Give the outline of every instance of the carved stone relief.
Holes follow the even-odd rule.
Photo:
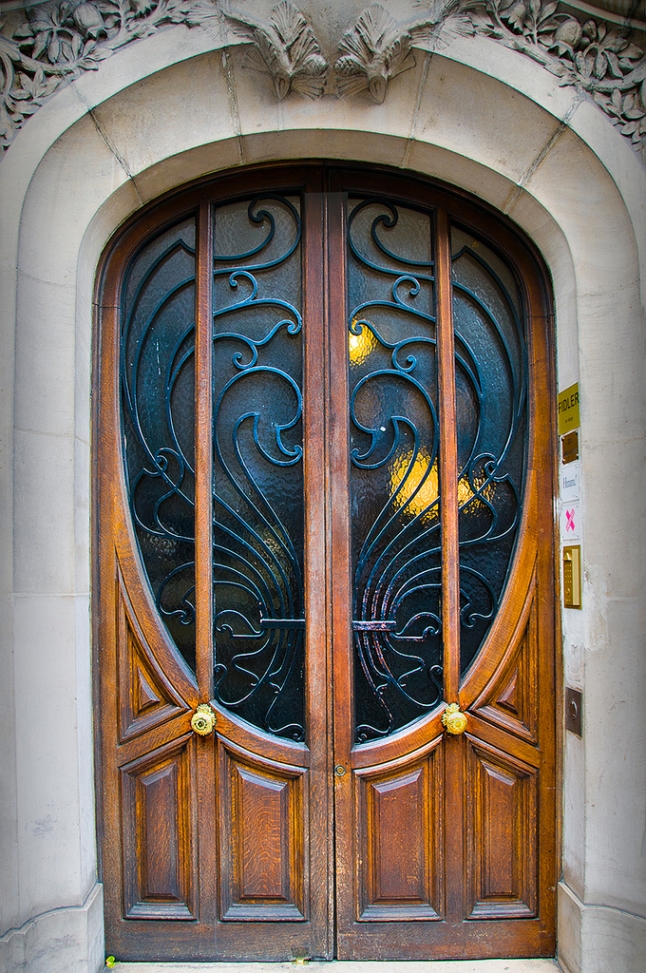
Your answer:
[[[477,33],[492,37],[500,43],[533,59],[560,79],[560,85],[572,85],[588,93],[637,148],[646,141],[646,63],[643,49],[631,40],[630,31],[616,27],[595,18],[588,18],[582,23],[571,14],[562,11],[562,5],[556,0],[469,0],[463,4]]]
[[[557,0],[411,0],[411,17],[397,20],[379,3],[372,3],[341,36],[333,69],[328,64],[310,23],[290,0],[279,0],[266,22],[251,14],[259,5],[247,2],[242,10],[231,8],[229,0],[47,0],[35,3],[19,16],[0,22],[0,145],[6,151],[22,126],[58,88],[92,69],[125,45],[177,23],[211,32],[221,45],[248,44],[245,66],[269,75],[280,101],[293,91],[314,98],[329,93],[342,97],[363,96],[380,105],[384,101],[390,81],[415,65],[414,47],[437,51],[456,34],[486,36],[538,62],[561,82],[588,94],[640,153],[646,155],[646,59],[630,28],[614,26],[597,17],[585,17]]]
[[[344,33],[339,46],[340,55],[335,64],[338,91],[341,96],[351,95],[366,92],[375,103],[380,104],[384,101],[388,82],[401,73],[415,66],[415,59],[412,52],[413,39],[410,33],[404,29],[378,4],[373,4],[360,15],[355,26]]]
[[[338,94],[342,97],[366,93],[371,100],[378,104],[383,103],[389,81],[416,64],[413,48],[422,44],[433,49],[442,46],[456,33],[473,34],[473,27],[460,8],[460,0],[434,0],[424,3],[418,1],[417,6],[424,8],[423,13],[398,22],[378,3],[373,3],[361,13],[354,26],[344,33],[339,44],[339,56],[334,66]]]
[[[278,99],[283,100],[293,89],[311,98],[320,97],[325,87],[328,64],[324,57],[311,27],[303,16],[289,0],[282,0],[272,9],[270,21],[266,23],[222,7],[227,20],[234,24],[239,35],[250,42],[251,46],[245,58],[245,66],[271,75]]]

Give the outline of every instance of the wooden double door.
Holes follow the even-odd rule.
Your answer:
[[[95,366],[95,599],[97,783],[108,950],[123,959],[457,958],[553,954],[556,869],[553,468],[548,299],[536,258],[508,224],[445,189],[391,172],[312,164],[232,174],[161,201],[123,230],[104,257],[100,278]]]

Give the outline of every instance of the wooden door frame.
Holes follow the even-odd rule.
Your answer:
[[[112,243],[106,248],[97,277],[96,313],[105,318],[115,313],[114,304],[103,300],[105,277],[109,267],[118,265],[123,273],[129,259],[146,235],[176,221],[178,217],[178,201],[198,207],[215,183],[224,199],[248,189],[249,181],[265,179],[264,183],[256,182],[259,188],[266,189],[275,184],[285,188],[284,167],[267,164],[202,180],[191,188],[174,191],[134,216],[118,231],[116,247]],[[546,309],[542,324],[549,336],[553,335],[549,279],[539,254],[522,233],[503,216],[484,204],[474,201],[468,194],[413,173],[403,175],[386,167],[343,166],[346,172],[355,170],[364,187],[380,181],[390,187],[394,182],[404,186],[426,186],[433,197],[433,205],[442,199],[448,208],[454,209],[457,201],[469,215],[469,224],[500,244],[501,238],[507,242],[507,257],[518,266],[524,262],[518,260],[514,247],[520,240],[532,263],[534,298]],[[338,523],[339,512],[333,502],[333,484],[341,482],[345,474],[343,469],[326,462],[326,483],[316,477],[317,465],[313,462],[312,449],[321,459],[324,445],[335,437],[334,418],[328,418],[326,426],[313,422],[308,431],[311,475],[306,480],[319,511],[326,509],[325,517],[311,518],[307,529],[310,542],[321,552],[321,544],[326,549],[326,532],[334,535],[325,555],[319,561],[330,579],[330,593],[335,588],[335,579],[340,577],[333,551],[340,530],[347,530],[347,525]],[[109,542],[98,534],[98,508],[102,500],[118,508],[116,493],[119,489],[121,472],[106,462],[106,449],[99,425],[100,406],[107,396],[114,402],[117,369],[105,365],[105,350],[101,327],[97,327],[94,351],[94,376],[99,376],[98,393],[93,398],[93,466],[103,472],[103,477],[95,476],[93,499],[93,542],[95,551],[111,550]],[[105,785],[103,776],[106,719],[117,723],[116,707],[103,713],[97,703],[96,708],[96,770],[99,871],[109,887],[118,873],[113,862],[104,858],[100,836],[104,815],[115,811],[118,804],[115,785]],[[315,644],[321,645],[330,671],[333,663],[338,667],[338,654],[332,652],[332,631],[342,631],[347,624],[340,616],[339,598],[324,599],[325,584],[313,584],[310,593],[310,616],[318,627]],[[561,691],[561,667],[557,664],[560,656],[557,649],[559,626],[556,593],[558,585],[553,517],[550,524],[540,525],[541,538],[547,541],[553,554],[551,583],[553,592],[553,609],[550,623],[554,636],[553,666],[556,697],[554,740],[557,748]],[[196,937],[196,926],[184,923],[188,936],[179,935],[177,944],[183,958],[197,957],[210,958],[213,954],[211,929],[216,920],[214,893],[211,908],[202,902],[206,915],[203,934]],[[202,701],[200,692],[174,657],[174,652],[167,638],[163,666],[178,679],[185,707],[178,717],[189,734],[190,709]],[[548,340],[544,364],[551,460],[553,464],[552,497],[556,492],[556,442],[553,404],[554,394],[554,349]],[[93,611],[94,640],[94,677],[95,699],[100,700],[99,660],[106,642],[105,629],[116,624],[117,604],[109,599],[110,612]],[[113,559],[94,554],[93,560],[93,602],[96,607],[109,588],[114,589],[115,572]],[[319,707],[325,734],[331,725],[333,701],[331,692],[326,703],[319,705],[325,681],[319,678],[318,682],[308,682],[308,690],[314,707]],[[322,369],[324,357],[329,363],[330,346],[309,347],[305,341],[304,349],[306,373]],[[203,754],[199,776],[202,783],[200,804],[204,805],[213,789],[214,768]],[[331,955],[332,909],[331,896],[320,896],[318,912],[327,916],[328,938],[326,946],[322,944],[321,955]],[[478,678],[469,677],[460,695],[461,702],[482,692],[486,683],[485,672]],[[309,258],[305,247],[303,266],[315,286],[322,286],[322,266]],[[217,851],[215,837],[208,839],[202,834],[201,839],[207,846],[205,858],[200,855],[202,863],[215,870]],[[327,814],[327,822],[321,818],[318,823],[325,835],[329,864],[328,881],[331,889],[332,848],[333,838]],[[329,747],[328,756],[320,768],[327,790],[332,779],[332,755]],[[554,810],[555,819],[554,846],[558,849],[560,836],[560,806],[557,801]],[[321,163],[295,163],[291,170],[311,171]],[[208,415],[208,395],[197,404],[200,416]],[[327,382],[328,417],[334,417],[334,410],[330,408],[333,382]],[[560,784],[553,747],[551,758],[556,782]],[[339,381],[338,365],[331,364],[330,377]],[[198,291],[198,302],[208,305],[208,293]],[[500,628],[511,624],[509,619],[499,618],[495,624]],[[200,677],[202,682],[209,677],[203,664]],[[521,570],[514,556],[512,574]],[[553,884],[557,881],[556,867],[551,865]],[[205,564],[210,560],[204,549],[200,555]],[[135,227],[137,241],[128,246],[123,242],[127,239],[134,240]],[[400,749],[397,741],[393,741],[393,755]],[[111,472],[109,483],[105,482],[105,469]],[[528,323],[528,335],[531,342],[532,325]],[[154,625],[153,617],[148,617],[145,624]],[[126,570],[134,570],[133,563],[126,563]],[[335,778],[335,786],[342,785],[342,778]],[[314,638],[309,638],[310,652],[315,643]],[[441,713],[431,718],[438,724]],[[110,900],[111,890],[108,886],[106,898]],[[118,286],[116,282],[111,293],[117,293]],[[131,530],[127,525],[121,524],[121,529]],[[316,671],[312,660],[311,675]],[[323,219],[322,209],[316,218]],[[309,313],[317,313],[313,305]],[[203,378],[208,386],[208,374]],[[117,696],[115,682],[113,698]],[[154,923],[153,934],[159,926]],[[329,168],[339,168],[331,163]]]

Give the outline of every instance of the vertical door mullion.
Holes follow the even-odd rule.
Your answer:
[[[326,649],[326,579],[325,560],[326,540],[325,483],[323,473],[325,466],[325,308],[323,270],[323,196],[318,182],[314,182],[315,174],[307,174],[312,184],[307,185],[303,200],[302,226],[303,272],[303,418],[305,521],[304,527],[305,597],[306,636],[305,640],[306,738],[310,751],[319,750],[320,735],[326,736],[328,731],[327,693],[328,687]]]
[[[303,483],[305,506],[304,538],[305,608],[305,714],[306,740],[310,753],[310,862],[312,881],[310,886],[312,931],[310,948],[313,955],[330,957],[332,950],[332,923],[331,868],[332,828],[329,745],[330,736],[326,606],[327,602],[325,483],[323,473],[325,461],[325,320],[323,226],[324,217],[320,175],[314,172],[306,175],[302,206],[303,413],[304,475]]]
[[[459,603],[459,548],[458,525],[458,471],[455,360],[452,297],[450,235],[448,214],[440,208],[437,212],[436,267],[437,309],[437,335],[439,378],[440,456],[440,489],[442,572],[442,623],[443,639],[444,695],[448,703],[457,702],[460,676]]]
[[[212,205],[209,200],[201,200],[198,217],[196,281],[195,391],[195,427],[196,459],[195,488],[196,670],[201,699],[211,698],[213,687],[212,641],[213,623],[212,573],[212,441],[213,375],[212,348],[213,226]]]
[[[327,281],[329,316],[328,321],[328,360],[329,376],[326,384],[327,440],[329,455],[326,473],[329,534],[328,570],[330,579],[331,647],[334,699],[334,741],[335,761],[342,763],[348,759],[352,745],[353,715],[353,644],[351,627],[352,609],[349,437],[348,407],[349,389],[347,358],[347,297],[346,238],[344,194],[331,191],[327,195]],[[339,787],[344,778],[337,776],[335,783]]]
[[[332,175],[326,200],[326,267],[328,306],[328,380],[326,384],[326,441],[328,452],[326,479],[328,530],[329,620],[330,631],[329,652],[332,687],[333,759],[335,767],[330,771],[334,782],[336,910],[337,952],[342,953],[344,940],[355,924],[359,876],[357,871],[358,845],[353,800],[356,793],[356,780],[352,765],[352,754],[354,723],[353,690],[354,645],[351,624],[353,608],[350,496],[350,450],[347,301],[346,224],[345,201],[341,179]]]
[[[326,240],[326,266],[328,305],[328,374],[326,402],[327,419],[326,436],[328,455],[326,478],[329,547],[328,552],[330,635],[329,655],[332,675],[333,733],[334,769],[333,774],[335,801],[335,832],[337,935],[347,932],[354,919],[356,839],[353,826],[352,798],[354,783],[350,760],[353,728],[353,669],[351,553],[350,541],[349,434],[348,409],[346,232],[343,193],[332,182],[327,195]]]
[[[460,673],[460,632],[459,571],[457,422],[454,337],[452,297],[452,270],[448,213],[438,208],[436,230],[437,329],[439,376],[441,553],[442,561],[442,615],[444,682],[444,697],[450,704],[458,701]],[[464,917],[465,882],[464,877],[465,862],[464,845],[465,771],[463,738],[445,733],[444,750],[445,779],[443,789],[445,848],[444,864],[445,914],[450,922],[461,922]]]

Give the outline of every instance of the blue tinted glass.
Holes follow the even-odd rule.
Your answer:
[[[357,742],[386,735],[432,709],[442,699],[441,554],[438,466],[437,366],[434,297],[434,276],[430,214],[382,200],[350,198],[348,218],[348,339],[350,398],[353,621],[355,652],[355,717]]]
[[[302,405],[301,232],[299,198],[265,195],[215,208],[213,356],[214,370],[213,475],[214,672],[216,697],[223,705],[265,731],[299,740],[304,739],[304,646]]]
[[[194,477],[195,222],[190,219],[158,236],[140,251],[125,277],[121,343],[122,432],[127,486],[133,524],[146,574],[159,612],[171,636],[187,663],[195,669]]]
[[[514,277],[499,256],[478,239],[454,227],[452,234],[459,474],[460,623],[461,665],[463,673],[474,659],[495,617],[510,567],[520,519],[520,506],[524,482],[527,429],[527,357],[519,291]]]

